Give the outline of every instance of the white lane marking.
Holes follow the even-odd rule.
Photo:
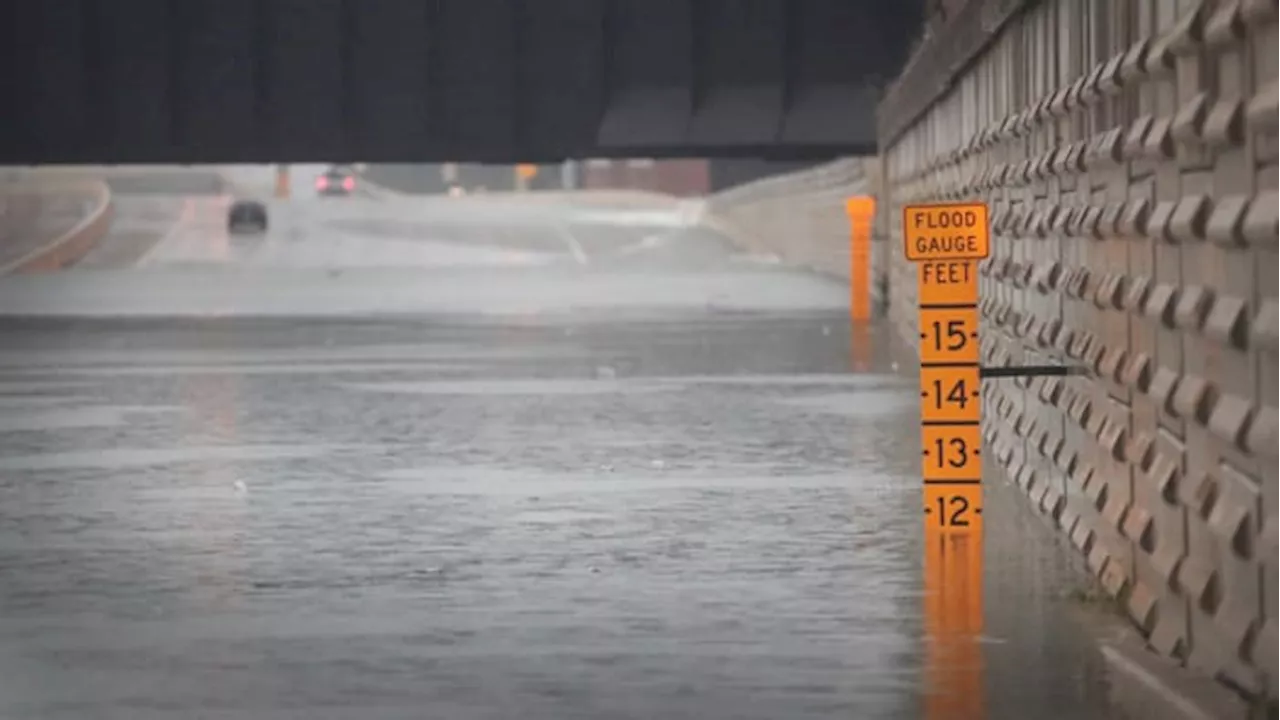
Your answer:
[[[589,264],[589,259],[582,246],[569,228],[568,224],[564,223],[557,223],[555,226],[557,231],[568,247],[569,250],[577,262],[581,265],[585,265]]]
[[[669,235],[646,235],[640,240],[625,246],[619,249],[618,254],[623,255],[629,255],[646,250],[651,250],[659,248],[667,244],[670,237]]]
[[[689,224],[689,219],[684,212],[678,209],[629,210],[623,209],[594,209],[576,208],[570,211],[573,220],[593,224],[635,226],[639,225],[675,229],[686,228]]]
[[[156,243],[134,264],[138,267],[145,267],[155,264],[157,257],[162,257],[171,251],[170,245],[175,243],[176,239],[193,221],[195,214],[195,200],[187,197],[183,202],[183,207],[174,223]]]

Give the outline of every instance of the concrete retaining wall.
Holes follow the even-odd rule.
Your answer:
[[[831,163],[809,170],[774,176],[743,185],[711,196],[706,205],[710,223],[714,222],[727,234],[752,251],[775,254],[788,263],[842,279],[849,278],[850,227],[843,201],[850,195],[875,194],[878,165],[874,159],[849,159]],[[873,235],[872,259],[873,277],[887,278],[890,246],[882,232]],[[887,287],[882,283],[874,283],[873,304],[882,307],[887,299]]]
[[[39,217],[34,225],[24,230],[24,237],[9,239],[31,247],[25,253],[0,266],[0,274],[47,272],[55,271],[71,265],[88,253],[110,228],[113,212],[110,189],[103,181],[69,181],[42,182],[15,194],[39,198]]]
[[[1121,602],[1152,647],[1257,697],[1276,697],[1277,316],[1276,311],[1276,23],[1274,2],[1056,1],[1031,4],[1010,16],[966,72],[917,119],[897,109],[899,97],[889,97],[884,127],[891,233],[897,234],[900,202],[984,197],[991,206],[996,248],[984,271],[985,363],[1008,364],[1049,361],[1088,365],[1091,379],[995,385],[988,401],[991,454],[1083,553],[1105,589]],[[905,338],[916,338],[912,267],[896,263],[892,316]],[[924,92],[905,75],[899,93]]]
[[[982,268],[985,364],[1062,363],[1087,366],[1087,377],[992,384],[985,404],[989,456],[1077,550],[1155,652],[1216,679],[1256,709],[1277,697],[1277,66],[1276,5],[1270,0],[969,0],[933,31],[881,105],[882,164],[877,271],[889,288],[889,317],[909,347],[916,345],[915,274],[897,248],[902,203],[981,198],[992,208],[994,255]],[[713,199],[711,206],[743,230],[747,241],[809,266],[840,274],[847,245],[841,196],[863,191],[847,161],[741,188]]]
[[[567,191],[558,189],[548,190],[533,189],[525,191],[505,190],[471,194],[449,199],[450,203],[484,202],[490,199],[499,199],[504,202],[537,203],[556,203],[580,205],[597,205],[619,208],[676,208],[683,202],[678,196],[652,191],[633,189],[587,189]],[[357,186],[359,194],[376,199],[405,199],[423,196],[434,197],[437,193],[425,191],[408,191],[384,186],[364,172]]]

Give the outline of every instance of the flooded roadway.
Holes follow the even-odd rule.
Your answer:
[[[648,210],[547,207],[530,210],[302,200],[277,209],[272,233],[255,244],[220,233],[215,199],[140,197],[94,265],[57,276],[0,280],[0,305],[11,314],[50,314],[0,322],[0,718],[922,718],[924,665],[916,393],[913,379],[888,372],[886,343],[875,329],[851,340],[839,286],[738,255],[726,241]],[[1074,582],[1063,552],[1008,490],[989,488],[983,694],[988,717],[1105,718],[1106,682],[1092,644],[1071,617]]]

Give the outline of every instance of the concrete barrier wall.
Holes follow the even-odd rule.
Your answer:
[[[110,228],[113,212],[111,191],[102,181],[69,181],[41,182],[23,192],[39,199],[39,220],[23,233],[30,236],[10,239],[30,246],[30,250],[0,266],[0,274],[47,272],[55,271],[71,265],[88,253]]]
[[[531,189],[526,191],[503,190],[472,193],[456,198],[449,198],[449,203],[483,202],[490,198],[499,198],[504,202],[518,201],[522,203],[557,203],[583,205],[597,204],[610,207],[637,208],[675,208],[681,204],[681,197],[654,191],[637,189],[590,189],[570,190],[548,189]],[[360,173],[360,180],[357,185],[357,193],[363,196],[383,200],[397,199],[402,200],[418,197],[435,197],[440,194],[424,185],[406,190],[383,185],[367,172]],[[696,217],[690,222],[698,222]]]
[[[875,159],[853,158],[834,162],[807,170],[761,179],[711,196],[706,203],[708,222],[716,224],[730,237],[752,251],[774,254],[787,263],[843,279],[850,275],[850,223],[843,203],[851,195],[875,194],[878,164]],[[889,246],[884,233],[875,233],[872,242],[872,275],[878,279],[888,276]],[[889,289],[881,282],[873,284],[873,304],[883,308]]]
[[[898,250],[902,203],[981,198],[992,208],[993,256],[982,268],[984,362],[988,364],[1061,363],[1086,366],[1087,376],[989,384],[984,429],[991,459],[1087,561],[1087,566],[1156,652],[1215,679],[1254,708],[1275,703],[1277,692],[1277,174],[1277,6],[1270,0],[968,0],[924,42],[881,106],[882,161],[877,272],[889,289],[888,315],[909,348],[917,345],[915,275]],[[862,189],[847,161],[742,187],[709,203],[753,243],[795,262],[839,275],[847,245],[839,200]]]

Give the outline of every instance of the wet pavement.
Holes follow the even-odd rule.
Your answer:
[[[0,265],[5,265],[19,258],[34,249],[42,207],[42,196],[33,191],[20,192],[6,184],[0,184]]]
[[[92,212],[97,200],[82,188],[43,187],[36,183],[0,183],[0,275],[19,265],[33,253],[74,228]]]
[[[0,298],[90,287],[51,316],[0,319],[0,682],[0,718],[921,718],[925,684],[915,380],[890,370],[889,342],[874,328],[850,337],[839,286],[741,257],[725,240],[656,215],[556,207],[475,211],[461,206],[320,205],[299,199],[263,242],[219,254],[210,248],[231,241],[200,213],[218,199],[186,197],[144,251],[54,277],[0,279]],[[1062,549],[1008,489],[992,484],[988,499],[987,613],[979,687],[989,717],[1106,718],[1102,662],[1073,617],[1075,577]],[[217,281],[229,293],[275,276],[325,288],[446,287],[374,314],[277,284],[271,312],[251,317],[249,300],[220,315],[174,297],[179,280]],[[86,319],[107,296],[150,317]],[[495,282],[528,303],[494,303]]]

